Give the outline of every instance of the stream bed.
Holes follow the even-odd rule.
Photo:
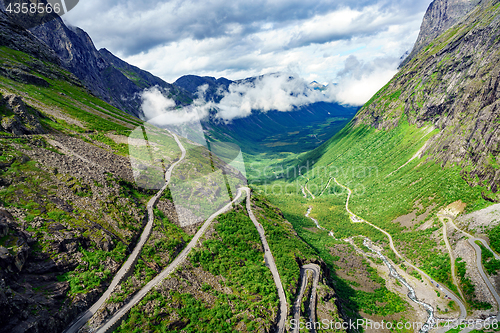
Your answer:
[[[408,289],[408,293],[407,296],[414,302],[418,304],[423,306],[426,310],[428,314],[428,318],[426,322],[419,331],[421,333],[426,333],[435,325],[436,321],[434,314],[434,310],[432,306],[419,300],[416,296],[414,288],[398,273],[394,267],[388,260],[380,251],[376,250],[370,246],[369,240],[366,237],[363,244],[370,250],[378,256],[385,264],[389,268],[390,276],[396,279]]]
[[[418,304],[423,306],[428,314],[427,320],[419,331],[419,333],[425,333],[435,326],[436,320],[433,307],[428,304],[421,301],[417,298],[414,288],[398,273],[394,267],[384,255],[380,251],[376,250],[370,246],[371,240],[365,237],[363,243],[367,248],[378,256],[384,263],[388,267],[390,272],[390,276],[396,279],[408,289],[407,297],[414,302]],[[327,229],[323,228],[315,218],[309,216],[312,210],[312,207],[309,207],[305,216],[312,220],[315,224],[318,229],[328,231]],[[329,230],[329,235],[334,238],[334,234]]]

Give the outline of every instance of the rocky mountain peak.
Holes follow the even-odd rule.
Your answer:
[[[24,52],[38,59],[47,61],[63,67],[79,79],[91,93],[119,109],[137,117],[142,117],[140,94],[144,89],[157,85],[169,90],[178,104],[185,104],[191,101],[190,94],[171,85],[147,72],[128,64],[105,50],[98,51],[89,35],[80,28],[67,26],[60,17],[52,18],[43,24],[36,16],[31,23],[29,18],[11,15],[0,10],[0,46],[6,46],[12,49]],[[37,78],[17,68],[0,68],[0,74],[27,83],[47,86],[47,82],[35,82]]]
[[[456,23],[479,4],[482,0],[434,0],[428,8],[422,22],[418,38],[411,53],[404,60],[401,65],[401,67],[407,63],[438,36]]]

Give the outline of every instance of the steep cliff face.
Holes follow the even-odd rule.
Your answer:
[[[0,45],[24,52],[42,60],[48,61],[62,66],[76,76],[86,87],[91,93],[123,111],[140,118],[142,114],[140,93],[146,88],[152,87],[157,85],[169,91],[172,98],[179,104],[189,104],[192,100],[192,96],[188,92],[123,61],[104,49],[99,51],[95,47],[91,38],[86,32],[79,28],[66,26],[58,15],[24,15],[5,12],[5,0],[0,0]],[[47,4],[46,0],[21,0],[21,3],[40,3]]]
[[[457,22],[473,9],[482,0],[434,0],[427,10],[422,22],[419,35],[412,51],[408,57],[403,61],[402,65],[406,64],[433,40]]]
[[[54,51],[35,37],[32,33],[24,29],[15,23],[8,17],[6,13],[0,10],[0,46],[5,46],[15,50],[24,52],[37,58],[38,59],[48,61],[54,63],[59,64],[60,60]]]
[[[59,14],[64,15],[64,10],[60,3],[56,5],[54,1],[50,6],[47,0],[0,0],[0,10],[7,14],[9,17],[10,21],[26,29],[30,29],[37,26],[51,21],[52,20],[60,18]],[[45,9],[48,6],[52,7],[52,11],[44,10],[38,10],[33,13],[29,10],[26,12],[21,9],[25,6],[29,9],[34,3],[37,7],[42,5]],[[19,4],[21,10],[17,11],[16,9]]]
[[[500,1],[483,1],[458,23],[434,40],[402,68],[400,72],[365,105],[355,118],[354,124],[368,124],[380,129],[390,129],[405,121],[420,126],[431,124],[441,131],[427,143],[424,153],[446,164],[457,164],[463,167],[463,175],[471,185],[487,184],[493,192],[499,191],[500,177],[500,129],[499,125],[500,117]]]
[[[43,25],[36,27],[31,30],[33,34],[43,41],[57,54],[61,61],[63,66],[84,82],[87,87],[96,95],[104,98],[107,102],[111,102],[111,98],[101,78],[101,73],[107,66],[106,62],[101,58],[98,52],[95,48],[91,39],[84,31],[78,28],[69,29],[59,18]]]

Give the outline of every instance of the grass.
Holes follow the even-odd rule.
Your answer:
[[[96,97],[90,95],[70,73],[50,63],[42,62],[44,71],[40,72],[32,69],[30,73],[45,79],[51,87],[43,87],[17,82],[0,75],[0,83],[7,90],[17,93],[22,92],[31,98],[42,103],[47,107],[54,108],[62,111],[72,118],[77,119],[85,125],[85,129],[77,126],[61,126],[65,128],[82,132],[91,130],[108,132],[112,131],[123,135],[130,133],[130,129],[140,125],[143,122],[113,107]],[[30,67],[30,62],[39,61],[26,54],[1,46],[0,51],[0,65],[7,67]],[[47,125],[55,126],[53,120],[44,120]],[[50,77],[44,76],[45,73],[50,73]],[[64,124],[58,120],[57,123]]]
[[[498,225],[494,227],[487,232],[490,240],[490,245],[493,250],[498,253],[500,252],[500,225]]]
[[[269,111],[265,116],[256,112],[243,119],[234,119],[231,123],[220,126],[214,124],[210,126],[210,140],[223,142],[230,141],[239,145],[247,159],[260,158],[283,156],[289,153],[301,153],[313,149],[336,133],[347,124],[358,108],[346,107],[332,103],[315,103],[290,112]]]
[[[282,282],[287,298],[288,303],[292,305],[293,297],[297,292],[296,288],[300,275],[300,267],[299,262],[318,260],[319,258],[314,250],[294,235],[293,227],[287,222],[278,209],[274,206],[263,196],[253,194],[252,201],[258,208],[253,210],[256,217],[265,230],[267,240],[274,257]]]
[[[199,265],[205,270],[215,275],[221,275],[232,281],[238,281],[242,288],[259,295],[272,305],[277,300],[276,289],[269,270],[266,266],[262,264],[263,257],[263,253],[255,248],[260,249],[260,240],[258,233],[250,219],[242,212],[234,212],[232,211],[218,218],[219,223],[214,227],[221,240],[211,239],[206,240],[203,244],[205,249],[193,252],[190,257],[190,261],[195,265]],[[246,266],[246,269],[241,268]]]
[[[463,291],[468,303],[475,309],[484,310],[490,309],[492,306],[491,304],[484,302],[479,302],[474,298],[475,287],[472,281],[469,277],[466,277],[466,264],[461,258],[457,258],[455,264],[457,271],[457,277],[458,277]]]
[[[347,193],[333,182],[326,188],[328,181],[334,177],[353,190],[348,207],[356,214],[382,228],[392,235],[398,251],[440,283],[457,292],[451,278],[451,265],[448,254],[439,248],[440,239],[437,235],[440,227],[435,215],[439,209],[460,199],[467,204],[466,212],[478,210],[492,204],[483,199],[481,192],[488,193],[488,189],[482,186],[472,187],[461,177],[461,166],[451,165],[444,168],[431,159],[411,159],[415,154],[437,131],[425,126],[418,128],[402,120],[396,128],[389,130],[378,130],[364,125],[346,127],[325,144],[310,152],[279,161],[268,168],[262,185],[257,187],[258,191],[281,209],[302,238],[327,261],[332,259],[326,248],[336,243],[324,231],[310,232],[304,228],[314,228],[313,222],[303,216],[309,206],[313,206],[312,216],[319,220],[322,226],[333,232],[336,238],[341,239],[362,235],[368,237],[385,249],[386,255],[398,263],[397,257],[389,250],[387,237],[377,230],[363,223],[352,223],[345,209]],[[393,222],[398,217],[415,211],[417,217],[422,216],[420,221],[415,220],[410,227]],[[347,290],[340,298],[351,300],[348,307],[355,309],[369,307]],[[317,198],[313,200],[303,198],[301,187],[306,185]],[[488,305],[475,302],[474,306],[484,309]],[[380,309],[373,309],[375,314],[384,312]],[[348,284],[344,283],[344,289],[349,290]]]
[[[234,332],[237,325],[244,325],[256,329],[260,326],[270,327],[274,318],[272,314],[279,304],[277,293],[270,271],[264,264],[258,233],[242,206],[238,206],[235,210],[219,216],[214,227],[216,233],[211,237],[203,241],[201,246],[192,251],[188,259],[190,263],[219,278],[220,284],[226,287],[223,293],[204,281],[199,288],[205,293],[209,293],[212,301],[208,303],[191,294],[183,292],[180,288],[159,289],[149,293],[139,305],[133,308],[127,318],[116,332],[141,332],[146,330],[153,332],[175,331],[192,332]],[[178,270],[172,277],[182,282],[182,270]],[[155,312],[142,311],[149,304],[154,304]],[[254,322],[255,318],[259,318],[258,325]]]
[[[495,275],[500,268],[500,260],[495,259],[493,253],[486,248],[481,242],[477,241],[476,240],[476,244],[481,248],[481,260],[482,264],[486,270],[489,275]]]
[[[402,298],[385,287],[385,281],[367,266],[372,280],[381,285],[373,293],[357,290],[352,287],[352,282],[341,278],[335,274],[332,274],[332,280],[335,286],[335,290],[343,306],[348,312],[350,319],[360,318],[360,312],[377,315],[387,315],[404,312],[407,308],[407,304]],[[337,241],[330,237],[326,231],[309,231],[316,226],[310,219],[304,216],[309,203],[302,197],[293,195],[273,195],[269,194],[265,196],[275,205],[283,209],[284,216],[293,226],[299,237],[314,249],[325,262],[332,272],[336,271],[335,262],[340,258],[332,255],[329,249],[339,244],[347,244],[342,241]],[[327,198],[315,202],[313,213],[317,211],[321,213],[327,211],[330,218],[323,218],[320,214],[314,215],[323,227],[333,230],[336,238],[344,238],[360,234],[374,235],[372,239],[383,239],[383,234],[363,224],[336,225],[336,222],[349,223],[344,209],[345,196],[334,198],[337,203],[332,210],[317,208],[328,204]]]
[[[93,248],[86,250],[80,247],[79,252],[83,254],[81,262],[74,271],[63,274],[58,277],[58,281],[68,281],[70,287],[69,294],[72,295],[80,294],[89,292],[100,286],[103,282],[112,278],[110,271],[103,268],[102,264],[106,259],[110,258],[116,262],[119,263],[125,259],[126,247],[123,243],[118,243],[116,247],[111,251],[109,252]]]
[[[15,207],[25,213],[26,230],[31,233],[36,242],[31,249],[37,253],[43,253],[53,260],[58,260],[61,255],[66,256],[54,247],[54,238],[51,226],[55,224],[59,224],[68,229],[78,230],[76,238],[83,240],[75,242],[81,246],[76,250],[81,258],[80,263],[74,270],[66,272],[58,277],[60,281],[68,281],[70,286],[69,295],[84,294],[94,290],[111,278],[111,272],[105,269],[103,263],[110,259],[119,264],[125,259],[127,245],[131,236],[123,237],[127,243],[116,240],[112,242],[117,245],[110,251],[105,251],[96,247],[96,241],[103,238],[103,232],[98,226],[115,232],[113,226],[109,225],[103,217],[103,210],[95,209],[100,207],[97,203],[93,208],[76,205],[68,199],[54,200],[61,197],[58,190],[75,193],[76,197],[71,199],[78,201],[78,197],[85,197],[91,200],[93,195],[91,189],[93,184],[87,183],[82,179],[77,179],[69,175],[49,173],[33,160],[29,160],[18,147],[28,150],[33,149],[31,145],[36,138],[30,139],[16,139],[0,143],[0,149],[3,153],[3,157],[8,156],[9,166],[0,170],[0,178],[11,181],[0,190],[0,199],[4,207]],[[105,207],[105,213],[113,217],[114,221],[125,229],[131,228],[139,231],[140,224],[129,211],[139,207],[138,214],[146,195],[129,183],[124,181],[119,195],[101,199],[100,203]],[[119,199],[127,199],[127,208],[123,207]],[[36,228],[31,224],[37,217],[40,224]],[[93,187],[99,189],[105,187],[103,183],[98,187]],[[109,177],[112,182],[118,181],[113,177]],[[47,150],[50,155],[55,153]]]

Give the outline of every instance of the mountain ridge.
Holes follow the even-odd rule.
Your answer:
[[[407,63],[414,57],[433,40],[449,28],[458,22],[468,13],[476,7],[482,0],[434,0],[429,6],[424,16],[420,29],[418,37],[409,55],[404,59],[399,68],[403,67]]]
[[[362,108],[353,120],[354,125],[365,124],[381,129],[391,129],[404,120],[420,127],[430,123],[441,132],[431,140],[423,151],[424,155],[433,156],[443,164],[460,164],[464,169],[464,175],[471,185],[488,184],[494,193],[499,190],[500,174],[497,157],[500,150],[500,131],[496,125],[500,119],[499,88],[500,56],[497,51],[500,47],[499,40],[491,37],[500,35],[500,16],[499,1],[484,1],[470,12],[458,23],[438,37],[414,58],[404,65],[398,74],[368,102]]]
[[[210,141],[230,141],[240,145],[243,152],[252,155],[268,152],[303,152],[316,147],[326,140],[330,136],[347,124],[358,109],[357,107],[344,106],[334,102],[315,102],[295,108],[286,112],[275,110],[271,110],[264,112],[260,110],[252,110],[251,114],[242,118],[235,118],[227,122],[220,119],[213,113],[201,121],[205,134]],[[264,75],[233,81],[223,77],[217,78],[207,76],[185,75],[173,83],[207,102],[219,103],[229,91],[230,85],[247,84],[251,85],[254,81],[266,77]],[[320,90],[325,89],[323,85],[317,84],[317,86],[309,85],[310,88]],[[314,131],[307,131],[311,127],[321,129]]]
[[[54,50],[61,60],[63,66],[80,79],[93,94],[100,97],[114,106],[126,112],[139,118],[143,118],[141,107],[142,102],[140,96],[143,90],[157,85],[170,91],[171,98],[175,100],[178,105],[189,103],[191,99],[187,93],[155,76],[149,73],[129,64],[113,55],[107,50],[97,50],[88,34],[80,28],[68,28],[61,19],[55,19],[45,24],[32,28],[31,31]],[[133,74],[127,76],[127,73]]]

